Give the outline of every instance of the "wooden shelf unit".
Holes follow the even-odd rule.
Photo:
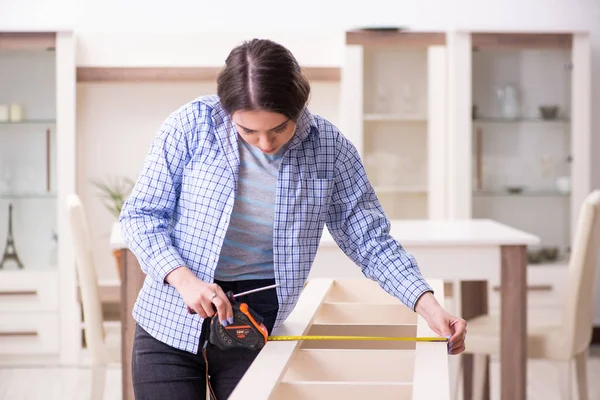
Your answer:
[[[450,383],[446,342],[333,340],[314,341],[307,340],[283,342],[270,341],[265,346],[232,394],[230,400],[246,399],[251,392],[255,400],[309,400],[340,398],[349,400],[362,399],[375,395],[379,399],[450,400]],[[382,289],[376,282],[363,278],[353,279],[311,279],[305,287],[297,305],[288,319],[273,335],[362,335],[414,337],[438,337],[429,328],[424,320]],[[438,303],[444,304],[444,290],[442,281],[431,281]]]

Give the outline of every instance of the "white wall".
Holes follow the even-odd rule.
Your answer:
[[[200,95],[214,93],[217,85],[211,84],[177,84],[78,84],[77,98],[78,116],[77,122],[78,142],[78,175],[77,190],[87,208],[88,217],[94,241],[94,252],[98,265],[100,279],[116,279],[116,268],[109,247],[109,236],[113,218],[104,207],[97,188],[92,185],[91,181],[120,176],[135,178],[139,172],[152,139],[161,123],[167,115],[180,105]],[[328,117],[333,123],[338,123],[337,106],[339,102],[338,85],[329,83],[317,83],[312,88],[311,110]]]
[[[13,28],[42,30],[57,27],[74,27],[79,38],[78,62],[86,65],[120,63],[149,59],[156,51],[155,45],[168,40],[168,34],[188,32],[191,36],[186,43],[178,41],[172,48],[190,51],[176,59],[180,63],[212,62],[223,58],[229,47],[214,46],[215,40],[231,44],[250,36],[271,37],[288,45],[304,63],[322,62],[327,65],[343,65],[343,30],[371,24],[401,25],[424,30],[476,29],[553,30],[590,30],[593,42],[593,70],[600,71],[600,2],[596,0],[514,0],[492,1],[464,0],[372,0],[351,8],[346,1],[307,0],[293,3],[270,0],[211,2],[192,0],[172,0],[167,3],[156,0],[130,0],[126,2],[114,0],[53,0],[0,0],[0,30]],[[80,159],[80,188],[87,179],[98,174],[100,165],[119,172],[133,172],[139,164],[141,152],[164,114],[180,101],[198,93],[194,87],[172,86],[166,99],[154,100],[141,96],[148,90],[157,93],[167,89],[146,87],[124,92],[118,87],[100,88],[83,84],[79,89],[79,106],[89,118],[79,118],[80,150],[84,151]],[[86,113],[93,107],[100,107],[107,116],[128,108],[118,121],[109,122]],[[593,76],[593,108],[600,106],[600,75]],[[594,187],[600,187],[600,158],[596,157],[592,178]],[[147,106],[156,111],[156,119],[140,118],[141,106]],[[128,42],[142,46],[146,49],[138,54],[123,50]],[[105,226],[107,216],[97,212],[94,216],[100,226]],[[600,150],[600,135],[595,135],[592,145],[596,155]],[[594,113],[593,130],[600,130],[600,113]],[[173,61],[173,52],[165,51],[160,56],[168,63]],[[320,108],[335,115],[328,98]],[[136,145],[117,150],[127,141]],[[596,314],[596,322],[600,325],[600,309]],[[97,234],[106,234],[105,229],[100,227]],[[91,202],[91,194],[86,192],[87,200]]]

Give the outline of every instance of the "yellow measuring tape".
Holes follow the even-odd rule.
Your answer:
[[[272,336],[268,337],[268,341],[289,341],[312,340],[350,340],[373,341],[400,341],[423,342],[448,342],[448,339],[441,337],[390,337],[368,336],[327,336],[312,335],[308,336]]]

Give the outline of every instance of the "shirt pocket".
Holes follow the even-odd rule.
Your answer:
[[[334,183],[333,179],[306,179],[300,182],[301,189],[297,201],[297,206],[296,211],[299,212],[298,218],[302,224],[302,228],[306,230],[306,233],[315,231],[320,229],[326,219],[326,215],[330,202]]]
[[[301,182],[302,191],[301,192],[301,199],[303,203],[315,206],[327,206],[331,197],[334,179],[311,179],[306,179]]]

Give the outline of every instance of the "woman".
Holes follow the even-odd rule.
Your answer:
[[[221,351],[206,341],[207,325],[215,311],[224,326],[232,322],[232,308],[225,295],[228,289],[236,293],[277,283],[277,288],[248,295],[241,299],[264,318],[269,333],[283,322],[295,306],[309,272],[325,224],[340,247],[362,270],[365,276],[379,282],[382,287],[425,318],[434,332],[451,338],[449,351],[456,355],[464,350],[465,321],[448,314],[435,300],[415,261],[389,233],[390,225],[368,179],[356,149],[331,123],[307,110],[310,87],[293,55],[284,47],[268,40],[251,40],[231,51],[219,76],[217,95],[197,98],[172,113],[161,126],[150,149],[140,176],[130,197],[123,208],[120,220],[124,237],[147,276],[133,311],[137,324],[134,343],[132,369],[136,399],[204,399],[207,376],[218,400],[226,400],[257,355],[257,351],[242,349]]]

